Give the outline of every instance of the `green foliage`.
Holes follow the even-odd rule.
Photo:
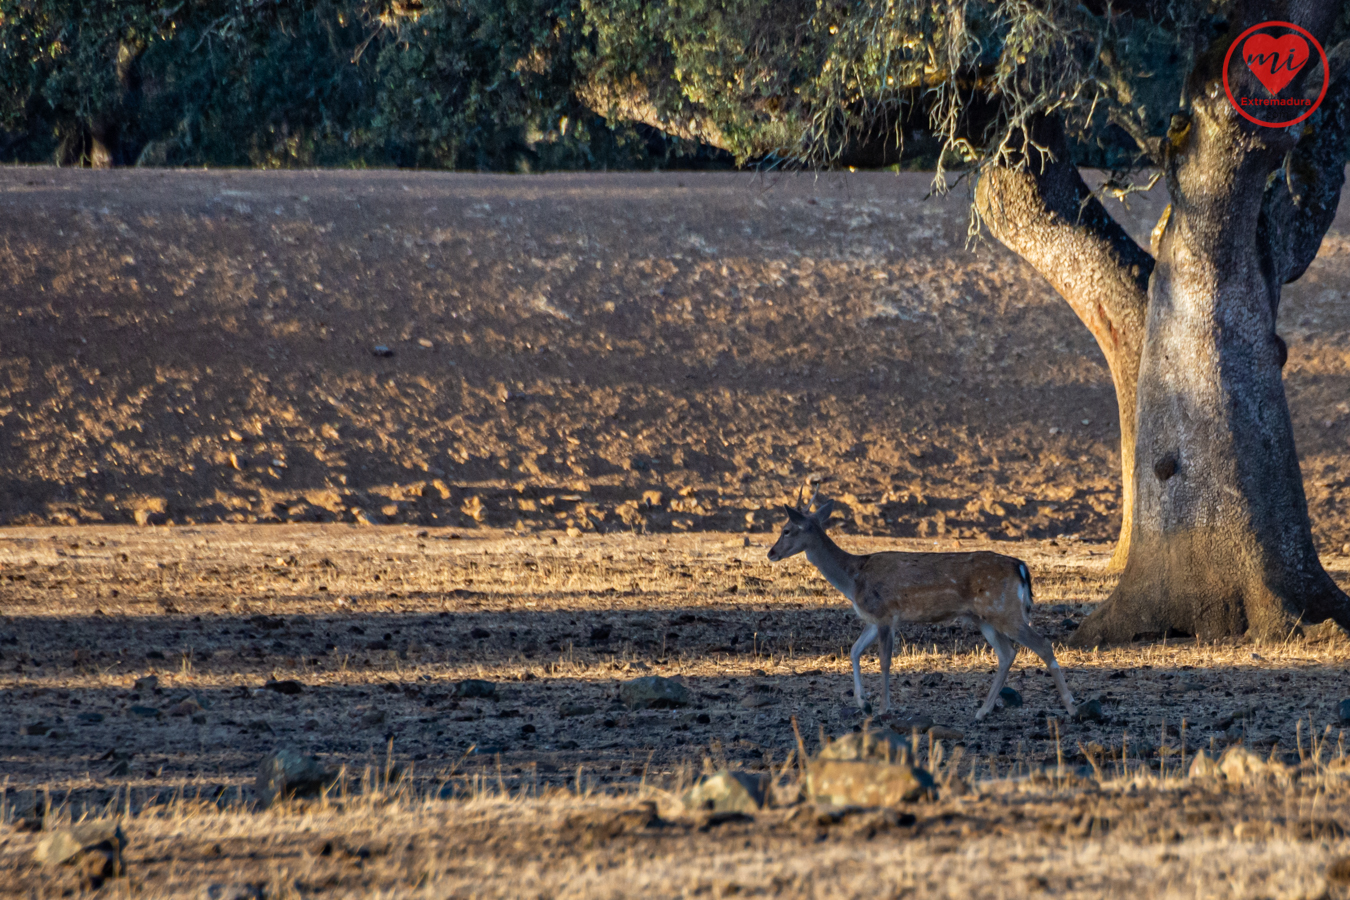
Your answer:
[[[898,150],[909,136],[936,135],[950,158],[966,160],[1016,154],[1021,148],[1011,143],[1032,116],[1047,113],[1063,114],[1089,146],[1101,146],[1108,114],[1123,126],[1105,136],[1160,134],[1181,84],[1180,48],[1205,21],[1171,13],[1163,25],[1127,16],[1097,15],[1079,3],[1015,0],[871,0],[852,4],[789,0],[673,0],[655,4],[632,0],[581,0],[597,46],[592,75],[614,86],[636,81],[649,87],[652,100],[672,115],[693,110],[712,119],[740,159],[781,156],[829,164],[872,143]]]
[[[572,89],[578,74],[573,58],[583,35],[572,0],[472,0],[418,4],[417,15],[399,15],[361,0],[189,0],[175,4],[55,0],[0,0],[0,76],[11,89],[0,95],[0,155],[10,159],[94,163],[102,152],[106,162],[280,167],[387,165],[508,170],[563,168],[648,167],[669,161],[671,144],[624,123],[611,126],[577,100]]]

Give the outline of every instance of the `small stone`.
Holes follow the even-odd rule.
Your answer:
[[[265,683],[263,687],[264,689],[291,696],[301,694],[304,689],[304,685],[300,681],[288,679],[289,680],[270,680]]]
[[[84,724],[98,724],[104,720],[104,714],[96,712],[85,712],[78,714],[77,719]]]
[[[374,356],[382,358],[390,358],[395,355],[394,351],[386,345],[376,345],[371,349]]]
[[[193,698],[187,698],[169,707],[166,711],[168,715],[177,717],[186,716],[191,716],[202,711],[202,707]]]
[[[386,718],[386,713],[382,710],[377,709],[369,711],[362,716],[360,720],[362,726],[367,728],[377,726],[383,724]]]
[[[660,676],[653,675],[640,677],[621,683],[619,691],[620,700],[628,707],[634,709],[663,708],[673,708],[687,705],[690,700],[690,693],[684,685],[671,679]]]
[[[684,805],[689,811],[756,813],[766,805],[769,782],[768,776],[742,772],[725,770],[709,776],[686,792],[683,798]]]
[[[135,680],[134,685],[135,690],[141,692],[152,692],[158,689],[159,679],[156,675],[150,675]]]
[[[157,708],[140,705],[133,705],[128,709],[132,714],[143,718],[156,718],[161,715],[161,711]]]
[[[311,796],[319,793],[333,778],[333,774],[323,766],[316,757],[302,754],[293,747],[282,747],[264,757],[260,764],[255,786],[261,805],[266,808],[285,796]]]
[[[79,866],[84,881],[96,890],[108,879],[120,877],[126,873],[121,853],[127,842],[117,819],[99,819],[59,828],[44,835],[37,843],[32,857],[37,863],[51,867],[62,865]]]
[[[828,740],[815,757],[819,760],[831,760],[848,761],[871,760],[886,762],[909,761],[912,743],[908,737],[896,731],[884,728],[846,734],[838,738]],[[922,730],[931,727],[931,721]]]
[[[564,703],[559,708],[559,717],[564,718],[589,715],[596,713],[596,707],[591,705],[575,703]]]
[[[752,692],[745,697],[740,701],[740,705],[744,708],[758,708],[770,706],[775,702],[774,698],[769,694],[757,692]]]
[[[475,627],[469,631],[470,638],[477,640],[485,639],[491,636],[491,633],[486,629],[479,627]]]
[[[434,349],[434,342],[427,338],[424,337],[417,340],[418,345],[426,349]]]
[[[1249,783],[1273,780],[1282,782],[1288,779],[1288,767],[1281,762],[1264,758],[1242,745],[1236,745],[1228,748],[1220,758],[1217,765],[1227,780],[1234,783]]]
[[[456,684],[454,691],[454,696],[460,698],[482,698],[487,699],[494,698],[496,694],[496,683],[479,679],[467,679]]]
[[[999,691],[999,698],[1003,701],[1003,705],[1007,708],[1018,708],[1023,706],[1023,699],[1020,693],[1015,689],[1006,685]]]
[[[1096,698],[1092,698],[1078,705],[1075,711],[1075,718],[1081,722],[1103,722],[1105,719],[1100,700]]]
[[[52,728],[41,721],[37,721],[20,727],[20,735],[39,736],[46,735]]]
[[[817,759],[807,765],[807,793],[811,800],[844,806],[891,807],[925,798],[936,799],[936,788],[932,778],[926,771],[906,763],[888,763],[874,760],[852,761]]]

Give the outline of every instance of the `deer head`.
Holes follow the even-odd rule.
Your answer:
[[[834,500],[826,500],[818,504],[815,513],[809,511],[810,507],[817,502],[818,490],[804,507],[801,503],[801,491],[799,490],[797,507],[784,505],[784,509],[788,516],[788,521],[775,544],[769,549],[768,556],[770,561],[775,562],[789,558],[808,549],[810,546],[824,537],[824,530],[834,507]]]

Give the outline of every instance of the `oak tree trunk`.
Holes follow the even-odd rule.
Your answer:
[[[1128,562],[1112,595],[1074,634],[1073,644],[1087,646],[1174,634],[1214,637],[1247,634],[1259,640],[1285,639],[1304,625],[1331,619],[1350,628],[1350,602],[1323,569],[1314,546],[1281,372],[1285,348],[1274,332],[1281,289],[1310,263],[1334,212],[1344,174],[1344,129],[1329,156],[1311,140],[1300,143],[1298,131],[1248,125],[1237,116],[1222,90],[1213,91],[1211,79],[1193,79],[1189,116],[1176,115],[1167,139],[1165,171],[1173,206],[1160,224],[1138,377],[1135,506]],[[1292,166],[1301,152],[1315,161],[1296,203],[1281,182],[1294,181],[1294,173],[1276,170]],[[1319,124],[1326,139],[1346,110],[1333,104]]]

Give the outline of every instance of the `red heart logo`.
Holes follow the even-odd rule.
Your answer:
[[[1288,84],[1306,64],[1310,55],[1310,49],[1306,40],[1296,34],[1286,34],[1278,38],[1262,32],[1249,38],[1243,45],[1243,57],[1251,71],[1260,81],[1270,96],[1276,95]]]

